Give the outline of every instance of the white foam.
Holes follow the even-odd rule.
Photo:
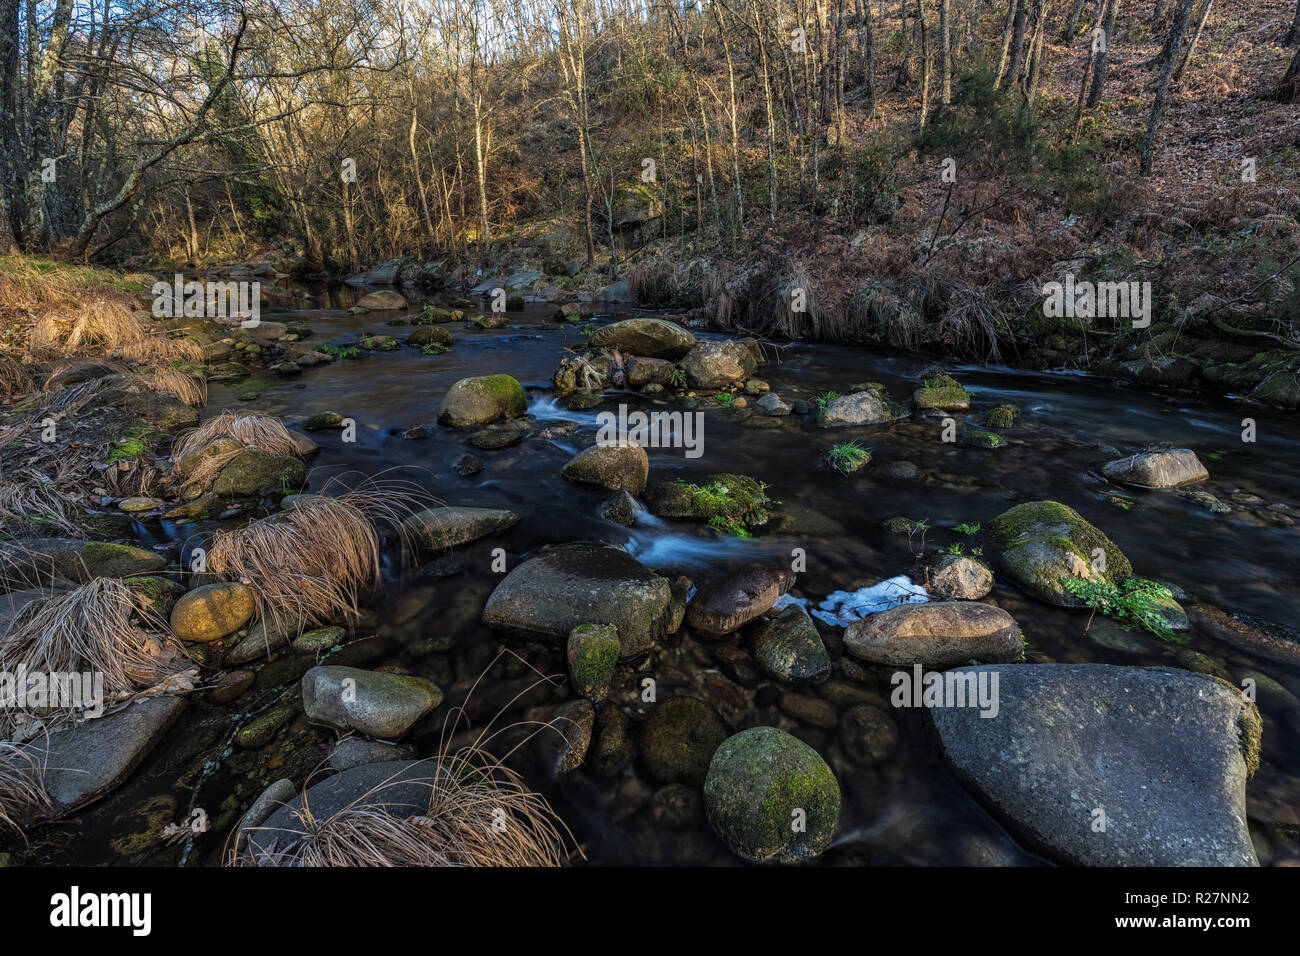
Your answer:
[[[929,600],[927,592],[905,575],[899,575],[852,592],[836,591],[830,594],[816,607],[811,607],[808,599],[796,598],[788,594],[782,595],[773,607],[779,609],[792,605],[801,606],[812,616],[831,626],[844,627],[871,614],[909,603],[923,603]]]

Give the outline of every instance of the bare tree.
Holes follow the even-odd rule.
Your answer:
[[[1188,26],[1192,0],[1178,0],[1174,11],[1167,51],[1153,101],[1149,122],[1143,141],[1140,166],[1141,174],[1145,176],[1151,173],[1154,148],[1158,128],[1178,53]]]

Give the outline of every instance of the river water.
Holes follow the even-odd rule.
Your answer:
[[[975,396],[970,422],[994,404],[1015,403],[1023,412],[1005,447],[989,450],[942,442],[940,422],[915,417],[891,426],[827,432],[793,415],[765,428],[722,408],[704,409],[704,455],[690,460],[681,449],[649,448],[651,481],[729,471],[762,479],[781,504],[772,530],[749,541],[643,513],[630,529],[597,516],[608,493],[563,481],[559,469],[595,435],[597,410],[564,411],[550,394],[550,378],[565,349],[585,342],[580,326],[549,321],[552,306],[511,313],[511,327],[486,331],[453,323],[454,348],[434,357],[406,347],[307,370],[301,377],[212,385],[206,416],[227,408],[278,415],[290,425],[328,409],[356,420],[355,442],[332,430],[312,434],[322,447],[309,472],[313,490],[333,476],[348,484],[365,475],[414,484],[445,504],[514,508],[525,517],[514,529],[464,548],[464,568],[445,577],[400,570],[396,558],[359,641],[339,661],[398,666],[443,685],[449,699],[412,738],[423,756],[444,736],[441,720],[474,689],[465,708],[475,729],[534,717],[567,698],[567,690],[537,679],[564,676],[563,649],[504,643],[478,620],[483,604],[502,575],[492,567],[494,548],[504,548],[510,568],[544,545],[587,539],[623,548],[669,579],[684,573],[697,584],[755,559],[788,565],[794,548],[807,554],[793,594],[815,606],[828,595],[899,577],[922,580],[921,537],[893,534],[881,524],[896,515],[928,521],[925,556],[965,538],[951,526],[987,522],[1016,502],[1050,498],[1068,504],[1107,533],[1130,558],[1136,573],[1183,590],[1187,600],[1293,624],[1300,590],[1300,416],[1231,399],[1207,399],[1123,387],[1089,376],[970,366],[949,369]],[[839,833],[822,864],[1037,864],[941,765],[924,712],[892,711],[898,741],[884,756],[862,755],[845,724],[826,726],[860,702],[889,708],[887,681],[860,683],[841,675],[799,694],[830,703],[835,717],[780,697],[786,689],[751,674],[715,645],[687,637],[669,641],[640,672],[622,677],[615,697],[635,719],[647,711],[636,694],[640,675],[655,675],[660,700],[681,694],[709,699],[733,726],[775,723],[809,742],[829,761],[845,793]],[[51,861],[178,863],[180,849],[123,842],[160,801],[179,819],[193,805],[226,822],[268,781],[324,759],[332,735],[299,720],[287,729],[294,743],[254,754],[223,746],[229,730],[245,716],[290,694],[298,672],[291,668],[225,707],[194,706],[127,786],[84,814],[78,832],[53,839],[43,852]],[[547,794],[594,864],[738,863],[707,827],[695,796],[661,792],[633,764],[608,777],[583,768],[557,781],[526,769],[530,783]],[[1023,629],[1029,660],[1171,665],[1180,649],[1206,655],[1232,680],[1257,670],[1300,697],[1300,674],[1195,632],[1180,646],[1138,631],[1105,645],[1084,633],[1089,614],[1050,607],[999,581],[989,599],[1011,612]],[[896,401],[905,401],[930,359],[856,347],[795,343],[772,348],[759,375],[789,402],[868,380],[884,383]],[[532,428],[523,443],[501,451],[476,451],[463,434],[434,426],[441,396],[461,376],[508,372],[525,384]],[[1247,789],[1250,822],[1267,864],[1275,826],[1300,824],[1300,723],[1285,693],[1260,696],[1265,723],[1261,769]],[[1194,448],[1213,476],[1198,486],[1234,509],[1221,515],[1172,491],[1121,491],[1098,477],[1102,463],[1156,441]],[[355,344],[367,332],[405,337],[410,328],[389,326],[393,313],[348,314],[352,290],[318,288],[285,295],[265,318],[312,327],[311,343]],[[821,463],[827,447],[850,437],[872,449],[873,464],[848,479]],[[225,834],[216,830],[183,850],[188,864],[215,861]],[[188,546],[212,531],[210,526],[153,527],[141,532]],[[608,396],[602,409],[666,407],[632,392]],[[480,474],[460,478],[451,466],[467,450],[484,458]],[[916,477],[887,478],[887,464],[914,462]],[[821,628],[834,657],[842,651],[837,627]],[[1257,442],[1242,442],[1244,418],[1255,419]],[[411,441],[402,431],[429,424],[430,437]]]

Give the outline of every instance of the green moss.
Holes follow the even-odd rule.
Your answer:
[[[766,523],[769,517],[768,506],[772,503],[765,493],[766,485],[750,477],[733,474],[720,474],[712,476],[702,484],[691,484],[679,479],[676,483],[683,487],[693,516],[708,520],[722,518],[748,528],[760,526]]]
[[[1013,426],[1020,414],[1020,409],[1015,404],[1003,404],[990,409],[985,415],[984,424],[990,428],[1009,428]]]

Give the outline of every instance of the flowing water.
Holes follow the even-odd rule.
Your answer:
[[[313,433],[323,450],[311,463],[311,488],[366,475],[412,482],[447,504],[513,508],[525,517],[512,530],[463,548],[463,562],[437,561],[435,572],[399,571],[397,560],[358,640],[330,662],[399,666],[447,689],[449,700],[417,729],[412,741],[423,756],[435,751],[452,706],[463,702],[476,729],[542,715],[565,699],[563,648],[505,642],[482,625],[478,615],[501,574],[493,569],[494,548],[503,548],[510,568],[544,545],[585,539],[623,548],[669,579],[685,574],[697,584],[754,559],[789,565],[795,548],[807,557],[791,596],[816,609],[829,595],[881,584],[872,594],[900,599],[926,574],[918,554],[967,540],[951,526],[987,522],[1016,502],[1050,498],[1067,503],[1106,532],[1131,559],[1136,573],[1184,590],[1188,600],[1293,624],[1300,585],[1300,417],[1246,403],[1124,388],[1089,376],[970,366],[949,369],[976,395],[970,422],[994,404],[1015,403],[1024,412],[1005,447],[989,450],[941,442],[939,421],[914,417],[891,426],[824,431],[793,415],[768,428],[720,407],[704,409],[704,454],[691,460],[678,448],[649,449],[651,481],[729,471],[755,476],[781,504],[770,531],[748,540],[641,512],[630,529],[597,516],[608,493],[561,480],[563,463],[595,437],[597,410],[563,410],[550,393],[550,378],[566,347],[585,342],[579,326],[551,322],[541,306],[513,314],[509,329],[452,329],[454,348],[434,357],[406,347],[307,370],[301,377],[212,386],[207,415],[229,408],[278,415],[290,425],[329,409],[357,421],[355,442],[334,431]],[[736,728],[771,723],[802,737],[826,757],[845,792],[839,834],[821,862],[885,864],[1036,863],[941,765],[924,712],[891,710],[898,742],[886,755],[862,754],[841,716],[857,703],[889,707],[886,677],[860,683],[842,675],[797,693],[825,704],[794,700],[716,644],[678,636],[620,680],[615,697],[636,720],[648,710],[638,696],[641,676],[655,677],[659,701],[681,694],[705,698]],[[267,781],[319,765],[333,736],[298,719],[265,752],[223,748],[233,723],[293,692],[294,678],[313,662],[287,655],[266,666],[257,686],[230,706],[195,705],[127,786],[88,811],[43,851],[51,859],[88,863],[177,862],[178,849],[149,847],[123,856],[124,841],[160,804],[177,819],[197,805],[220,825],[184,852],[186,863],[214,861],[230,823]],[[548,795],[594,864],[734,863],[688,792],[660,793],[634,763],[607,778],[583,768],[557,781],[532,773],[528,782]],[[1050,607],[1000,581],[989,599],[1011,612],[1024,630],[1028,660],[1170,665],[1181,648],[1206,654],[1234,682],[1253,669],[1300,697],[1300,674],[1195,632],[1180,646],[1138,631],[1104,645],[1084,632],[1089,614]],[[902,402],[929,361],[923,357],[845,346],[796,343],[769,349],[769,363],[757,373],[789,402],[875,380]],[[476,451],[462,434],[433,425],[441,396],[458,377],[493,373],[513,374],[528,391],[531,432],[520,445],[499,451]],[[1300,721],[1287,694],[1260,695],[1264,717],[1263,764],[1247,791],[1252,831],[1266,843],[1276,824],[1300,824]],[[1102,463],[1154,441],[1196,449],[1213,477],[1199,486],[1234,509],[1222,515],[1172,491],[1126,493],[1098,477]],[[408,334],[385,324],[394,313],[348,314],[351,290],[295,290],[269,318],[313,328],[312,343],[354,344],[365,333]],[[850,437],[871,448],[874,463],[848,479],[821,463],[827,447]],[[213,530],[211,524],[142,529],[148,536],[190,546]],[[924,536],[890,533],[881,524],[896,515],[928,522]],[[602,408],[654,408],[647,395],[608,393]],[[460,478],[451,466],[467,450],[486,462],[479,475]],[[888,462],[914,462],[916,477],[886,478]],[[833,657],[842,654],[841,627],[820,628]],[[1255,419],[1258,441],[1242,442],[1243,418]],[[404,429],[429,424],[427,439],[402,438]]]

